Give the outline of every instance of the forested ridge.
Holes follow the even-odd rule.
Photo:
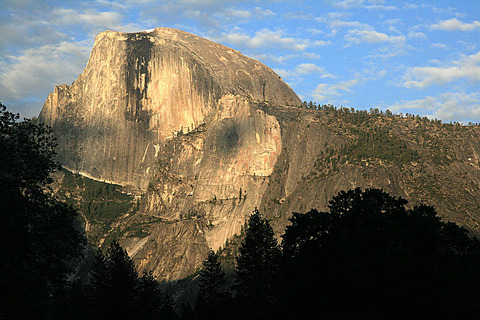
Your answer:
[[[190,289],[196,297],[180,304],[175,302],[177,296],[170,284],[159,282],[147,271],[139,275],[133,261],[114,238],[97,251],[87,279],[75,278],[75,269],[84,257],[86,242],[76,210],[52,195],[50,173],[60,168],[54,160],[55,142],[47,128],[27,120],[21,121],[1,104],[0,109],[0,152],[3,156],[0,166],[1,249],[2,253],[0,275],[0,319],[57,319],[133,318],[158,319],[221,319],[364,318],[435,318],[439,317],[474,318],[480,316],[480,307],[476,300],[480,292],[480,242],[465,229],[440,219],[434,207],[426,205],[409,206],[407,201],[376,188],[343,190],[331,199],[326,211],[293,212],[279,244],[265,212],[254,209],[239,238],[238,254],[234,260],[234,273],[225,273],[217,253],[210,251],[200,270],[193,276]],[[365,138],[341,146],[328,155],[329,162],[319,162],[320,166],[335,164],[334,153],[350,150],[346,158],[339,157],[339,166],[351,161],[363,162],[367,153],[377,159],[398,165],[422,160],[422,154],[408,143],[408,139],[390,137],[395,128],[382,126],[377,137],[358,124],[376,120],[367,113],[366,120],[351,120]],[[118,193],[114,187],[79,188],[77,181],[67,180],[86,194],[82,209],[89,212],[90,219],[104,219],[116,214],[116,206],[126,206],[120,210],[135,211],[135,203]],[[96,202],[97,198],[116,199],[113,208]],[[385,147],[374,150],[375,140]],[[353,130],[346,125],[345,132]]]
[[[393,195],[407,198],[412,206],[424,203],[435,206],[438,213],[445,221],[453,221],[469,230],[478,236],[479,226],[477,213],[480,208],[480,201],[476,196],[480,191],[480,128],[477,124],[443,123],[439,120],[410,114],[395,114],[377,109],[363,110],[310,103],[306,103],[297,109],[296,118],[289,123],[285,120],[284,149],[270,178],[270,184],[259,208],[270,219],[282,218],[281,222],[271,221],[276,232],[281,232],[292,211],[304,212],[312,208],[326,209],[329,199],[341,190],[357,187],[370,187],[381,188]],[[263,109],[272,114],[280,114],[281,110],[267,105]]]

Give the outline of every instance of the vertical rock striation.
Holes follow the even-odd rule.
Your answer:
[[[87,67],[71,86],[57,86],[47,99],[40,115],[40,120],[52,126],[59,140],[59,159],[63,165],[75,171],[84,172],[96,178],[123,184],[132,184],[145,189],[154,171],[155,155],[166,140],[180,132],[187,133],[206,121],[208,116],[213,117],[220,102],[230,101],[221,98],[227,95],[245,98],[249,101],[266,101],[277,104],[299,104],[299,100],[293,91],[270,69],[258,62],[242,55],[237,51],[185,32],[173,29],[159,28],[151,32],[125,33],[106,31],[97,36]]]

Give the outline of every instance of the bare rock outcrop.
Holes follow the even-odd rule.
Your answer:
[[[124,237],[122,242],[141,269],[149,269],[162,278],[177,279],[193,272],[200,266],[208,248],[218,249],[232,236],[239,233],[248,215],[260,204],[278,157],[282,151],[282,128],[276,117],[265,112],[260,106],[264,104],[287,106],[299,105],[301,101],[286,83],[268,67],[227,47],[179,30],[158,27],[151,32],[125,33],[107,31],[98,35],[86,68],[71,86],[59,85],[48,97],[38,119],[51,126],[58,139],[58,157],[62,165],[71,170],[96,179],[123,185],[132,185],[145,192],[140,213],[118,224],[117,229],[128,229],[128,225],[142,220],[141,214],[159,220],[148,228],[149,237]]]
[[[52,126],[59,140],[58,158],[64,166],[78,172],[84,172],[96,178],[123,184],[133,184],[145,189],[155,170],[155,157],[165,140],[179,133],[187,133],[213,118],[220,105],[235,101],[235,97],[241,97],[250,102],[263,101],[280,105],[293,105],[301,102],[294,92],[270,69],[257,61],[244,56],[238,51],[179,30],[158,27],[151,32],[129,33],[106,31],[98,35],[86,68],[71,86],[59,85],[48,97],[40,115],[40,120]]]

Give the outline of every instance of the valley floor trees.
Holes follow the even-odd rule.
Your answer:
[[[243,304],[243,308],[249,318],[262,318],[270,311],[276,301],[276,290],[278,283],[278,276],[280,265],[281,252],[277,245],[273,230],[267,220],[263,218],[256,208],[248,221],[244,239],[241,244],[235,272],[235,279],[236,299],[239,303]]]
[[[81,256],[85,241],[82,233],[76,225],[76,211],[55,199],[49,194],[47,186],[50,181],[50,173],[59,167],[54,158],[55,141],[47,127],[34,124],[30,120],[18,121],[18,116],[7,111],[5,106],[0,103],[0,250],[1,254],[0,273],[0,319],[13,318],[52,318],[66,284],[66,279],[72,270],[70,262]]]
[[[286,315],[302,310],[312,315],[320,313],[326,317],[397,318],[477,318],[480,314],[477,298],[480,293],[480,244],[477,239],[469,237],[466,230],[453,224],[440,221],[433,207],[423,205],[409,209],[404,208],[408,201],[393,197],[379,189],[356,189],[341,192],[330,201],[329,212],[320,212],[312,210],[305,214],[294,213],[283,237],[283,286],[288,289],[284,294],[281,305]]]
[[[278,249],[268,222],[255,210],[249,219],[244,239],[240,247],[235,276],[235,303],[229,314],[235,319],[293,319],[332,318],[442,318],[446,317],[477,318],[480,314],[480,307],[477,302],[480,291],[480,241],[470,237],[467,230],[449,222],[442,222],[432,206],[421,205],[407,210],[407,200],[394,197],[379,189],[362,190],[358,188],[341,192],[330,201],[329,210],[323,213],[313,209],[304,214],[294,213],[282,239],[282,252]]]

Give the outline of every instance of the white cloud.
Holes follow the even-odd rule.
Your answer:
[[[305,58],[312,59],[319,59],[321,56],[319,54],[312,52],[305,52],[301,55]]]
[[[296,71],[301,74],[308,74],[316,72],[320,73],[324,73],[324,69],[312,63],[302,63],[304,64],[300,64],[296,67]]]
[[[325,69],[316,65],[312,63],[303,63],[296,66],[295,70],[296,72],[303,75],[306,74],[316,74],[321,78],[335,78],[335,76],[325,71]]]
[[[395,46],[385,46],[387,47],[377,48],[370,53],[370,54],[366,56],[371,59],[384,59],[384,60],[407,54],[408,51],[403,47]]]
[[[276,13],[269,9],[265,9],[261,7],[255,7],[253,10],[254,13],[256,17],[261,16],[266,17],[271,16],[275,16],[276,14]]]
[[[352,27],[364,29],[374,29],[370,25],[357,21],[349,21],[345,20],[351,15],[345,12],[330,12],[324,16],[316,18],[315,20],[323,24],[325,23],[328,24],[331,29],[335,29],[345,27]]]
[[[404,8],[409,9],[418,9],[419,7],[419,5],[410,3],[406,3],[404,6]]]
[[[251,18],[252,14],[252,12],[248,10],[244,10],[231,8],[229,8],[225,10],[225,15],[226,15],[232,18],[236,18],[247,19]]]
[[[434,48],[437,48],[446,50],[450,48],[449,46],[443,43],[432,43],[430,46]]]
[[[99,11],[92,9],[81,10],[62,8],[55,8],[49,15],[49,23],[55,26],[59,26],[63,27],[70,26],[79,25],[84,29],[89,31],[91,38],[101,32],[107,30],[111,30],[123,32],[132,32],[145,29],[135,23],[123,24],[123,15],[115,11]]]
[[[437,84],[441,84],[454,81],[461,79],[468,79],[476,82],[480,82],[480,50],[478,53],[468,56],[464,56],[459,60],[452,62],[450,66],[446,67],[413,67],[408,70],[403,77],[404,82],[403,86],[407,88],[414,88],[412,87],[422,88]]]
[[[385,5],[385,1],[379,0],[367,0],[369,1],[361,0],[332,0],[334,1],[330,1],[332,6],[335,7],[343,9],[349,9],[361,7],[370,10],[397,10],[398,8],[399,7],[393,6],[387,6]]]
[[[451,19],[442,21],[436,24],[431,25],[430,28],[434,30],[443,30],[454,31],[458,30],[463,31],[471,31],[480,28],[480,21],[474,21],[471,23],[465,23],[455,18]]]
[[[314,28],[310,28],[306,30],[308,31],[306,32],[309,32],[315,35],[322,34],[326,33],[322,30],[321,30]]]
[[[424,39],[428,37],[424,34],[425,33],[412,31],[408,33],[408,36],[409,38],[413,38]]]
[[[371,30],[364,30],[355,29],[347,31],[349,32],[345,36],[345,40],[350,43],[360,44],[361,43],[367,43],[371,44],[376,43],[383,43],[387,42],[397,44],[402,44],[406,41],[406,37],[402,35],[398,36],[390,36],[386,34]]]
[[[294,70],[276,69],[275,70],[279,75],[286,79],[293,80],[299,80],[303,76],[308,74],[312,74],[318,76],[318,78],[335,78],[335,76],[325,71],[325,69],[312,63],[303,63],[296,66]]]
[[[273,31],[265,28],[256,32],[252,37],[242,32],[226,33],[223,34],[219,37],[212,37],[214,41],[226,42],[235,46],[253,49],[263,48],[263,50],[268,49],[277,48],[294,51],[302,51],[311,46],[325,45],[329,43],[323,42],[319,43],[313,42],[307,39],[296,38],[285,36],[282,30]]]
[[[427,96],[423,98],[414,100],[404,100],[387,107],[394,112],[409,112],[413,111],[422,115],[447,121],[469,121],[480,122],[480,92],[470,93],[466,93],[462,91],[458,91],[456,92],[450,92],[434,96]]]
[[[111,8],[117,10],[126,10],[127,8],[127,6],[118,2],[118,1],[100,0],[96,0],[96,3],[102,6]]]
[[[351,87],[355,86],[359,83],[359,79],[350,79],[352,80],[342,81],[335,84],[320,84],[316,87],[312,93],[313,98],[318,101],[323,101],[328,100],[334,97],[341,95],[340,91],[347,92],[351,92]]]
[[[51,15],[52,19],[51,23],[58,25],[84,24],[88,24],[94,26],[110,27],[112,26],[119,25],[122,18],[122,16],[120,13],[111,11],[99,12],[95,10],[89,10],[81,11],[73,9],[57,8],[52,11]]]
[[[154,24],[158,26],[164,26],[172,23],[186,25],[191,28],[194,23],[200,30],[209,34],[218,34],[223,30],[246,23],[252,20],[267,19],[277,15],[270,9],[251,5],[254,4],[264,3],[259,1],[221,0],[189,0],[167,1],[149,1],[153,2],[147,6],[139,6],[135,4],[136,0],[128,0],[131,7],[140,7],[142,18],[146,18]]]
[[[383,69],[379,69],[376,65],[366,68],[362,69],[359,73],[355,74],[355,78],[358,79],[362,79],[362,81],[372,81],[382,79],[387,75],[387,70]]]
[[[265,62],[266,61],[270,61],[279,64],[283,64],[287,61],[291,59],[295,58],[299,56],[298,54],[290,54],[286,55],[270,54],[261,53],[259,54],[250,54],[249,57],[250,57],[257,60]]]
[[[50,43],[56,43],[60,41],[64,41],[69,39],[69,36],[48,23],[46,20],[40,19],[33,19],[20,22],[19,17],[0,24],[0,53],[4,56],[3,52],[6,52],[8,48],[13,47],[27,48],[34,47],[40,44],[42,45]]]
[[[314,42],[313,40],[313,45],[316,46],[325,46],[332,45],[332,42],[330,41],[319,40],[315,40]]]
[[[64,42],[54,45],[45,45],[37,48],[25,50],[21,56],[10,57],[12,63],[0,65],[0,92],[2,92],[2,99],[9,101],[13,101],[30,97],[41,97],[46,98],[46,93],[52,91],[55,85],[65,83],[69,84],[75,80],[86,64],[91,47],[90,43],[82,42]]]
[[[228,8],[223,11],[221,11],[216,14],[220,19],[235,20],[238,22],[238,19],[248,20],[252,18],[258,19],[264,17],[268,17],[276,15],[273,11],[269,9],[265,9],[261,7],[255,7],[249,10],[232,8]]]
[[[348,21],[336,20],[332,20],[329,24],[329,26],[333,29],[341,27],[355,27],[365,29],[374,29],[369,25],[361,22],[355,21]]]
[[[364,0],[335,0],[330,4],[334,7],[336,7],[344,9],[348,9],[361,6],[364,2]]]
[[[398,10],[398,7],[394,6],[376,5],[368,5],[364,7],[369,10],[384,10],[389,11],[394,10]]]

